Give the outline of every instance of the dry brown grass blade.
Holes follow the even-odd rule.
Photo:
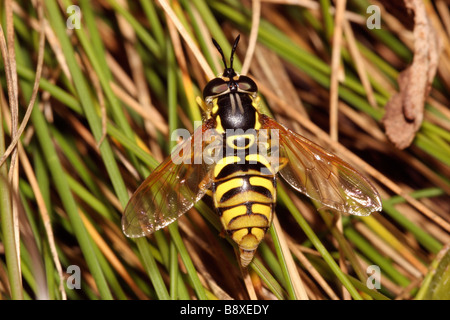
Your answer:
[[[198,271],[198,272],[207,284],[207,285],[211,290],[216,297],[221,300],[233,300],[231,296],[217,284],[217,283],[213,276],[209,273],[207,268],[203,262],[203,260],[195,253],[197,252],[193,246],[189,241],[186,241],[185,244],[189,252],[193,252],[194,253],[191,257]]]
[[[10,131],[13,138],[17,135],[18,109],[18,93],[17,76],[15,66],[15,53],[10,51],[14,49],[14,37],[13,30],[11,30],[12,18],[11,3],[7,1],[7,21],[6,21],[10,46],[7,45],[3,29],[0,25],[0,48],[2,55],[5,71],[8,94],[9,102],[9,109],[11,113],[11,122]],[[20,243],[20,233],[17,202],[12,202],[12,217],[14,232],[15,249],[18,269],[18,273],[21,274]],[[8,171],[8,179],[12,187],[13,193],[18,194],[18,184],[19,182],[18,167],[17,148],[13,148],[12,153],[10,167]],[[21,284],[22,279],[21,276],[19,279]],[[4,113],[7,112],[5,107]],[[13,47],[12,49],[8,47]],[[12,58],[10,55],[11,52]]]
[[[154,126],[164,134],[167,135],[169,132],[168,126],[156,109],[151,109],[147,110],[137,101],[127,93],[119,86],[113,82],[110,83],[112,89],[114,93],[120,100],[126,104],[135,111],[146,120],[151,121]]]
[[[292,5],[296,5],[315,11],[320,11],[320,3],[316,1],[310,0],[261,0],[262,2],[278,4]],[[367,22],[362,16],[350,11],[345,11],[345,16],[347,20],[363,25]],[[335,7],[330,6],[330,14],[335,15],[336,11]]]
[[[105,226],[103,230],[105,234],[109,239],[109,242],[113,244],[112,246],[129,265],[134,268],[140,272],[146,272],[140,260],[139,259],[130,247],[128,242],[126,240],[124,235],[119,227],[115,224],[108,220],[104,220]]]
[[[437,0],[435,3],[440,16],[445,27],[447,33],[447,37],[450,37],[450,14],[449,9],[447,6],[447,1],[441,0]]]
[[[80,210],[79,212],[85,226],[90,235],[101,251],[117,272],[122,278],[130,287],[137,296],[138,297],[143,300],[148,300],[148,297],[146,295],[133,280],[123,265],[111,249],[110,245],[106,243],[102,237],[95,228],[82,211]]]
[[[243,65],[241,71],[242,74],[247,74],[250,68],[250,66],[256,46],[258,34],[259,25],[261,16],[261,4],[260,0],[252,0],[252,25],[249,39],[249,43]]]
[[[106,61],[108,66],[117,82],[116,86],[121,86],[128,94],[137,99],[138,94],[137,89],[132,78],[128,74],[118,62],[111,54],[107,52],[106,55]]]
[[[156,112],[155,108],[152,104],[151,96],[147,86],[144,71],[145,69],[142,61],[136,49],[137,39],[136,34],[133,28],[123,16],[119,14],[116,14],[119,28],[122,34],[125,39],[124,43],[124,47],[128,60],[131,71],[132,80],[130,82],[132,89],[137,100],[142,107],[144,112],[151,114]],[[144,125],[146,130],[150,137],[156,137],[157,134],[154,122],[144,117]],[[157,145],[152,138],[149,142],[151,150],[158,150]],[[120,0],[118,2],[122,7],[127,8],[128,6],[126,1]],[[125,75],[125,79],[129,79],[127,73],[123,72],[121,73]],[[123,77],[116,77],[117,81],[122,81]],[[118,65],[117,70],[123,71]],[[109,56],[111,61],[115,60]]]
[[[332,43],[331,69],[330,86],[330,131],[330,135],[331,139],[337,141],[338,139],[338,89],[339,85],[340,75],[342,75],[340,63],[341,59],[342,31],[343,31],[344,15],[346,4],[346,0],[342,0],[337,2],[336,12],[334,24],[334,29]]]
[[[161,6],[175,26],[180,34],[183,38],[194,55],[198,61],[208,79],[214,78],[215,76],[206,60],[191,37],[182,24],[166,0],[158,0]]]
[[[375,108],[377,105],[374,94],[373,89],[370,83],[366,69],[361,55],[358,49],[354,35],[351,27],[349,22],[345,18],[343,22],[344,33],[345,33],[349,51],[351,55],[354,60],[357,71],[362,84],[366,92],[367,98],[371,106]]]
[[[309,300],[309,297],[307,293],[301,278],[298,272],[296,264],[295,264],[286,239],[284,235],[284,232],[280,224],[276,215],[274,215],[273,222],[273,226],[276,230],[283,255],[286,262],[287,267],[290,279],[291,279],[292,283],[295,293],[297,299],[304,300]]]
[[[14,44],[15,40],[15,35],[13,21],[12,0],[6,0],[5,3],[6,27],[7,31],[7,42],[8,58],[10,82],[12,90],[8,90],[9,96],[11,116],[11,137],[14,139],[18,134],[19,103],[18,98],[19,95],[18,90],[18,81],[16,67],[16,60]],[[11,160],[9,171],[9,179],[12,183],[14,191],[18,192],[18,172],[17,168],[19,159],[17,157],[17,149],[15,146],[12,151]],[[13,212],[16,217],[18,214],[16,205],[13,205]],[[19,245],[19,238],[17,238],[17,245]],[[20,257],[20,250],[19,255],[18,260]],[[19,230],[17,225],[17,231]]]
[[[294,86],[289,80],[289,76],[280,58],[275,54],[262,46],[258,46],[258,49],[255,53],[255,59],[252,65],[252,74],[257,80],[258,87],[271,88],[271,91],[278,92],[277,97],[281,97],[294,108],[308,118],[308,114]],[[276,100],[270,99],[270,97],[266,97],[275,112],[277,107]]]
[[[334,29],[332,41],[331,71],[330,84],[330,104],[329,108],[330,136],[332,140],[338,141],[338,136],[339,128],[338,130],[339,96],[338,89],[341,76],[343,74],[340,63],[341,59],[341,50],[343,34],[343,29],[345,21],[344,15],[346,7],[346,0],[336,2],[336,11],[334,23]],[[348,272],[343,252],[339,245],[337,245],[340,253],[339,264],[344,273]],[[341,233],[343,232],[342,221],[342,215],[338,213],[336,222],[337,230]],[[351,295],[342,285],[343,297],[346,300],[351,300]]]
[[[449,9],[446,4],[442,1],[435,1],[435,5],[437,9],[437,13],[433,8],[432,3],[426,3],[426,8],[433,26],[437,33],[439,38],[442,42],[443,48],[441,55],[445,56],[447,58],[439,60],[438,71],[439,75],[447,87],[450,87],[450,62],[448,58],[450,57],[450,39],[448,35],[449,26],[450,20],[450,16]]]
[[[249,296],[250,300],[257,300],[257,296],[256,291],[247,268],[243,268],[242,265],[240,268],[242,277]],[[235,250],[236,258],[238,262],[240,258],[240,254],[238,250]]]
[[[9,67],[11,75],[13,75],[15,79],[15,88],[16,92],[15,94],[16,98],[13,100],[17,101],[11,105],[12,122],[11,137],[14,139],[0,160],[0,166],[2,165],[11,152],[13,152],[11,167],[14,167],[17,150],[17,143],[27,123],[37,93],[37,89],[40,76],[40,71],[42,70],[43,52],[43,48],[44,38],[42,34],[40,36],[40,43],[38,69],[33,92],[33,96],[27,109],[27,113],[21,127],[17,129],[18,108],[17,103],[18,103],[17,82],[17,76],[15,72],[12,72],[11,68],[15,69],[15,59],[13,59],[14,67],[11,64]],[[14,33],[10,26],[12,22],[12,15],[11,2],[6,3],[7,9],[7,15],[10,22],[8,22],[8,36],[10,44],[14,42]],[[15,218],[15,224],[16,246],[19,250],[19,228],[17,216],[18,216],[16,203],[13,207],[13,215]],[[14,180],[13,184],[16,191],[18,190],[18,165],[15,170],[9,172],[14,174]],[[41,10],[39,10],[41,21],[43,21],[42,6],[40,6]],[[8,47],[10,57],[16,53]],[[20,256],[20,251],[17,250],[18,260]],[[13,109],[12,106],[17,106]],[[19,263],[19,269],[21,266]],[[10,93],[9,92],[11,98],[11,91]]]
[[[0,165],[1,167],[13,150],[18,142],[25,128],[28,123],[36,99],[39,86],[39,82],[41,77],[43,64],[44,55],[45,39],[45,34],[43,31],[44,22],[43,9],[42,5],[40,1],[37,2],[38,8],[38,13],[40,17],[41,31],[40,29],[38,59],[36,70],[36,75],[33,87],[32,95],[29,102],[25,115],[19,128],[16,135],[13,137],[11,142],[7,149],[0,159]]]
[[[34,193],[36,200],[42,219],[44,227],[46,231],[48,241],[51,253],[59,278],[59,289],[63,300],[67,300],[67,295],[64,288],[64,277],[62,267],[58,255],[55,242],[55,239],[49,215],[38,183],[32,167],[24,150],[20,143],[19,146],[19,153],[21,160],[21,164],[27,176],[29,182]]]
[[[385,256],[390,258],[401,266],[410,274],[415,277],[419,277],[424,275],[427,273],[427,269],[406,247],[402,246],[402,250],[395,250],[391,245],[381,241],[379,237],[368,227],[361,223],[356,223],[354,227],[370,241],[375,247],[380,249],[378,250],[386,255]]]
[[[5,300],[11,293],[11,291],[8,278],[7,271],[4,264],[0,265],[0,298],[1,300]],[[0,249],[4,250],[3,246]]]
[[[59,43],[57,38],[48,22],[44,17],[42,24],[34,18],[30,16],[15,2],[13,2],[12,5],[14,13],[25,21],[28,22],[31,27],[37,31],[41,32],[42,25],[44,28],[46,39],[51,47],[56,57],[59,66],[67,78],[72,81],[71,73],[70,73]],[[40,1],[37,2],[40,3]]]
[[[105,104],[105,100],[102,88],[98,77],[89,60],[85,54],[81,53],[80,55],[87,72],[92,83],[97,96],[100,108],[101,114],[101,120],[102,134],[100,138],[97,142],[97,148],[99,149],[107,134],[107,113]]]
[[[169,33],[173,46],[176,60],[181,72],[181,76],[183,84],[183,90],[185,94],[191,109],[196,107],[195,103],[194,86],[190,77],[188,67],[188,63],[184,54],[182,46],[181,40],[173,22],[172,22],[166,14],[169,32]],[[183,119],[185,113],[181,110],[179,113],[183,123],[190,124],[186,127],[191,128],[191,121],[188,119]],[[181,109],[180,106],[177,106],[178,109]]]
[[[289,237],[287,238],[289,247],[292,252],[300,262],[311,275],[317,282],[326,293],[332,300],[339,300],[339,298],[333,290],[328,284],[319,272],[314,267],[309,261],[299,248],[292,238]]]

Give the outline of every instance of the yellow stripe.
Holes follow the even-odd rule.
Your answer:
[[[256,214],[252,214],[248,215],[244,215],[235,217],[228,225],[228,230],[232,230],[244,228],[251,228],[256,227],[265,228],[269,227],[269,222],[264,216]]]
[[[251,233],[249,233],[247,228],[237,230],[232,234],[232,238],[239,246],[242,249],[250,251],[255,250],[264,237],[265,233],[266,232],[262,229],[256,227],[251,229]]]
[[[217,201],[221,201],[220,200],[227,191],[237,188],[242,187],[245,181],[241,178],[235,178],[230,180],[229,180],[219,184],[216,189],[215,194],[215,199],[217,199]]]
[[[266,203],[273,203],[275,199],[269,198],[257,192],[249,190],[249,191],[242,192],[225,201],[225,202],[220,203],[216,203],[216,207],[229,207],[234,206],[248,202],[248,201]]]
[[[223,225],[226,230],[229,230],[228,226],[231,220],[236,217],[246,214],[247,210],[247,208],[244,204],[240,206],[234,207],[230,209],[224,210],[222,214],[221,221]]]
[[[262,164],[267,167],[269,171],[273,174],[274,174],[273,170],[270,163],[269,162],[264,156],[257,154],[248,154],[245,159],[248,161],[251,161],[258,162]]]
[[[241,150],[249,148],[254,144],[255,140],[255,135],[251,134],[243,134],[241,135],[235,135],[227,137],[226,141],[228,146],[231,148],[239,150]],[[240,137],[247,138],[250,140],[249,144],[248,144],[244,146],[236,146],[233,141]]]
[[[261,204],[252,204],[252,212],[254,213],[263,215],[267,217],[268,221],[271,221],[272,214],[272,210],[270,206]]]
[[[218,99],[217,98],[213,100],[213,104],[212,111],[213,114],[216,114],[219,108],[218,103],[217,104]]]
[[[251,232],[257,239],[259,243],[262,239],[263,239],[265,234],[264,230],[263,230],[260,228],[253,228],[252,227]]]
[[[239,245],[242,239],[242,238],[248,234],[248,230],[246,229],[242,229],[240,230],[236,230],[232,235],[233,240]]]
[[[250,177],[249,181],[251,185],[256,186],[260,186],[264,187],[270,191],[273,195],[273,182],[269,179],[268,179],[261,177]]]
[[[256,112],[255,130],[259,130],[261,128],[261,124],[259,120],[259,114],[260,113]],[[252,103],[252,104],[255,109],[257,110],[259,108],[257,107],[255,102]]]
[[[205,194],[211,197],[213,196],[213,193],[211,189],[209,189],[205,191]]]
[[[225,131],[221,123],[221,120],[219,116],[216,116],[216,128],[215,128],[217,132],[221,134],[225,133]]]
[[[227,156],[229,157],[225,157],[219,160],[214,169],[214,176],[217,177],[223,168],[228,165],[231,164],[240,162],[240,157],[234,156]]]

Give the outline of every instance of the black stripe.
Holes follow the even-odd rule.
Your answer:
[[[266,166],[259,162],[255,163],[257,164],[248,164],[250,163],[244,164],[231,164],[224,166],[217,176],[216,175],[215,179],[222,179],[227,177],[235,173],[240,171],[244,173],[241,175],[243,175],[250,170],[254,170],[258,172],[264,172],[268,169],[267,168]]]
[[[251,233],[251,229],[254,228],[262,229],[264,233],[266,233],[268,229],[268,227],[241,227],[243,228],[228,230],[226,230],[229,236],[232,236],[233,233],[240,230],[245,229],[250,229],[248,233]]]
[[[220,203],[225,201],[243,192],[242,189],[242,187],[237,187],[239,188],[233,188],[224,193],[219,201]]]
[[[248,202],[236,204],[231,206],[217,207],[216,208],[220,217],[222,216],[224,211],[240,206],[245,205],[247,208],[247,212],[245,213],[249,215],[252,214],[254,213],[251,210],[251,208],[253,204],[257,204],[264,205],[270,207],[270,210],[273,211],[273,209],[274,203],[268,203],[256,201],[246,201]]]
[[[232,179],[239,177],[242,179],[247,179],[247,180],[253,177],[260,177],[269,180],[276,181],[276,178],[275,180],[274,176],[263,175],[254,173],[245,173],[248,171],[244,171],[240,170],[244,174],[233,177],[228,178],[230,179],[217,179],[217,181],[215,183],[216,187],[223,183],[224,183]]]
[[[260,186],[254,186],[250,185],[250,186],[246,188],[242,187],[234,188],[224,193],[219,202],[222,203],[241,193],[252,191],[256,192],[268,198],[273,200],[273,196],[271,192],[271,191],[264,187]],[[249,202],[252,199],[248,199]]]

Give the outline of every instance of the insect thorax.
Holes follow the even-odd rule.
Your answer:
[[[214,108],[212,116],[215,118],[217,125],[217,130],[225,132],[227,130],[236,130],[240,129],[244,130],[253,129],[258,129],[259,122],[256,109],[252,98],[246,93],[235,92],[223,95],[218,97],[216,103],[217,108]]]

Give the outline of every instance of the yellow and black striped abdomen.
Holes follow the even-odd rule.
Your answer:
[[[213,199],[224,228],[230,236],[239,246],[241,253],[241,264],[245,267],[250,263],[257,248],[271,224],[276,202],[276,180],[274,174],[266,174],[272,171],[267,157],[259,154],[255,149],[253,154],[250,147],[243,152],[238,152],[231,156],[226,156],[217,163],[214,173]],[[234,137],[228,137],[228,141]]]

